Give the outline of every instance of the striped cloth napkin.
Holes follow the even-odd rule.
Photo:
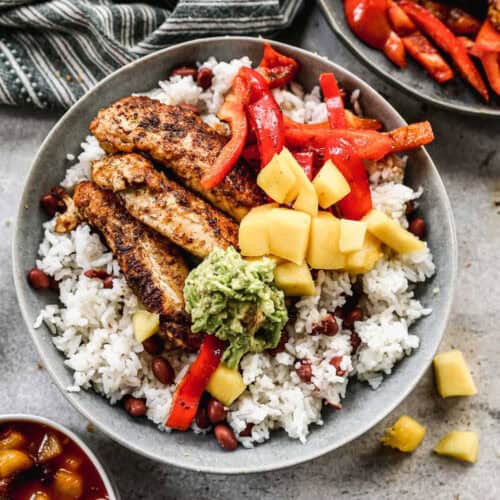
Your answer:
[[[103,0],[0,0],[0,103],[12,105],[29,105],[41,108],[67,108],[101,79],[121,66],[137,58],[183,40],[209,35],[244,34],[265,34],[288,26],[299,9],[302,0],[153,0],[138,2]]]

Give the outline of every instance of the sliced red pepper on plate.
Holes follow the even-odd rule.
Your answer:
[[[383,53],[395,64],[401,68],[405,68],[407,65],[405,54],[405,48],[403,43],[400,37],[393,31],[391,31],[384,45]]]
[[[332,137],[328,142],[325,153],[325,161],[330,159],[344,176],[351,189],[350,193],[336,204],[342,216],[348,219],[359,220],[372,209],[372,201],[368,177],[363,163],[350,143],[342,137]]]
[[[314,166],[315,160],[313,151],[293,151],[292,154],[304,171],[309,180],[313,181],[314,175]]]
[[[415,32],[402,38],[404,44],[407,51],[418,63],[422,65],[427,72],[439,83],[443,83],[448,81],[454,77],[454,73],[450,66],[445,61],[438,51],[420,31],[415,31]]]
[[[390,22],[393,28],[398,35],[402,37],[406,36],[416,31],[417,31],[417,27],[405,12],[394,1],[390,0],[389,5],[387,12]]]
[[[473,40],[467,36],[458,36],[457,39],[462,43],[464,47],[470,55],[474,56],[473,50],[472,50],[474,46],[474,40]]]
[[[388,135],[371,130],[335,129],[314,128],[302,127],[285,128],[285,135],[286,143],[293,149],[324,149],[331,138],[342,138],[351,144],[360,158],[365,159],[379,160],[392,151],[392,142]]]
[[[270,88],[282,87],[293,81],[299,69],[299,65],[297,61],[276,51],[267,41],[264,45],[264,52],[263,57],[257,69],[265,78]]]
[[[485,52],[480,58],[482,64],[488,80],[492,89],[496,94],[500,95],[500,53],[492,52]]]
[[[396,153],[410,150],[429,143],[433,141],[434,135],[430,122],[426,121],[415,123],[392,130],[383,134],[390,138],[392,145],[392,152]]]
[[[196,414],[202,394],[206,388],[209,380],[211,376],[218,366],[225,347],[223,342],[213,335],[205,335],[200,348],[198,355],[177,387],[173,398],[172,407],[165,426],[174,429],[184,431],[189,428]]]
[[[319,82],[327,109],[329,124],[331,128],[347,128],[343,100],[341,96],[337,81],[333,73],[322,73],[319,78]]]
[[[402,0],[398,3],[403,9],[417,25],[421,29],[444,51],[450,55],[465,80],[482,96],[485,101],[489,101],[489,94],[485,83],[463,45],[444,23],[435,16],[429,11],[419,5],[408,0]]]
[[[483,52],[500,52],[500,32],[495,29],[495,28],[489,19],[486,19],[481,28],[477,36],[475,41],[474,46],[471,50],[473,54],[480,58]]]
[[[201,184],[204,189],[211,189],[220,183],[233,167],[236,163],[242,152],[246,142],[248,129],[248,125],[245,110],[245,105],[248,100],[249,89],[247,81],[238,74],[233,81],[232,89],[226,97],[224,102],[218,114],[219,118],[229,123],[231,131],[231,138],[225,145],[219,154],[209,174],[205,175],[201,180]]]

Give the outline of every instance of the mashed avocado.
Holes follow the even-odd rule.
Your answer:
[[[190,272],[185,283],[184,292],[187,312],[192,316],[192,332],[205,332],[216,335],[219,339],[230,342],[221,360],[230,368],[236,368],[242,356],[248,352],[260,352],[266,349],[276,347],[288,318],[283,292],[274,285],[274,261],[265,258],[254,261],[245,261],[234,248],[230,247],[226,250],[216,249],[197,267]]]

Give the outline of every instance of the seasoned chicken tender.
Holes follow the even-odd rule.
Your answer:
[[[172,170],[181,183],[199,194],[219,209],[239,220],[253,207],[265,203],[264,194],[255,183],[255,179],[246,166],[236,165],[220,184],[211,190],[204,190],[201,185],[201,178],[210,171],[219,153],[227,141],[227,137],[221,135],[202,121],[196,113],[177,106],[169,106],[145,96],[132,96],[121,99],[107,108],[101,109],[90,125],[90,131],[99,141],[104,149],[109,152],[143,152]]]
[[[183,286],[189,270],[179,250],[169,241],[145,226],[130,215],[112,192],[103,190],[90,181],[84,181],[75,186],[74,201],[82,216],[92,226],[101,233],[116,258],[129,286],[148,310],[160,314],[161,331],[178,345],[192,347],[183,341],[193,336],[190,331],[190,321],[184,307]]]
[[[230,246],[236,246],[238,239],[238,226],[236,222],[161,173],[156,170],[151,162],[137,153],[112,155],[95,162],[92,167],[92,178],[100,187],[116,192],[128,212],[134,217],[197,257],[204,258],[215,248],[225,249]]]

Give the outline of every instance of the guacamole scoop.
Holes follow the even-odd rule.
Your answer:
[[[277,346],[283,329],[288,319],[283,292],[274,285],[274,272],[275,262],[267,258],[246,262],[232,246],[226,250],[216,249],[198,266],[191,271],[186,280],[184,288],[184,295],[187,312],[191,315],[193,332],[204,332],[215,335],[220,339],[229,342],[221,360],[230,368],[236,368],[242,356],[247,353],[256,353]]]

